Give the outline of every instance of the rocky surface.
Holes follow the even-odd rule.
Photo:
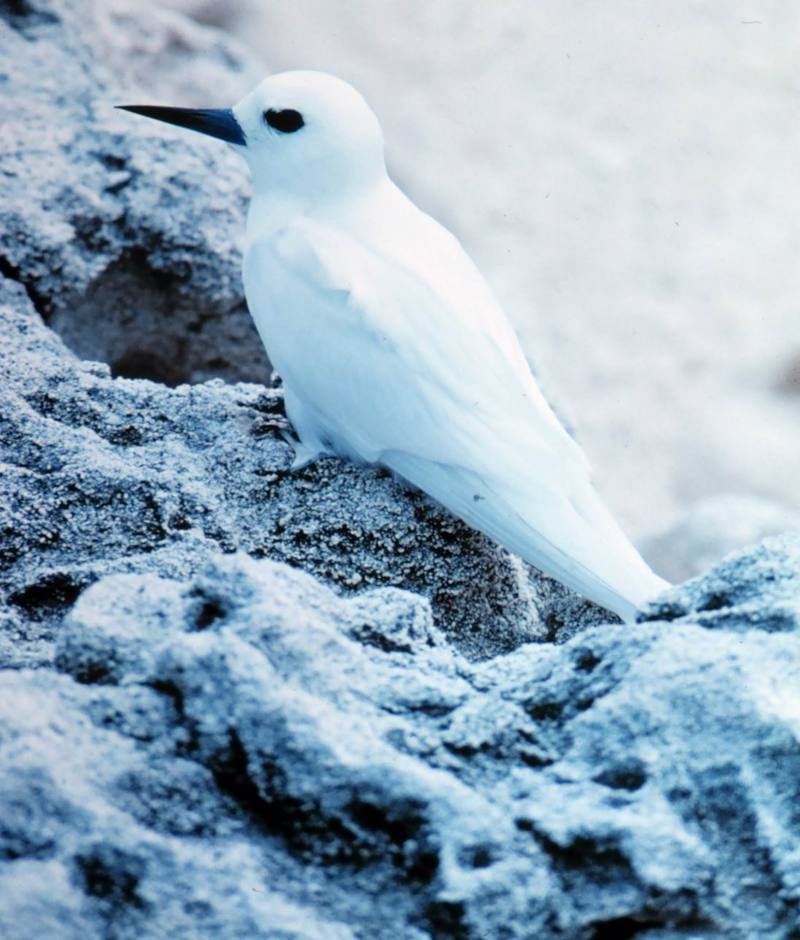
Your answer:
[[[245,190],[239,169],[224,151],[112,115],[122,88],[149,91],[156,68],[188,93],[201,74],[227,94],[248,72],[247,60],[214,33],[158,11],[78,0],[18,0],[0,5],[0,48],[7,63],[0,107],[11,145],[0,159],[0,462],[0,935],[4,938],[192,938],[280,940],[626,940],[800,938],[800,535],[774,537],[666,594],[635,627],[619,625],[514,560],[378,470],[329,459],[292,474],[289,449],[274,428],[281,416],[281,392],[272,386],[221,381],[268,376],[241,303],[236,242]]]
[[[115,375],[152,378],[172,384],[219,375],[231,378],[262,379],[267,365],[242,297],[239,246],[247,189],[243,165],[223,146],[216,147],[199,137],[167,131],[114,110],[116,104],[174,96],[176,102],[192,104],[199,89],[213,88],[222,105],[237,99],[261,71],[223,36],[152,6],[143,12],[139,4],[82,0],[15,0],[0,5],[0,52],[3,65],[0,114],[3,130],[3,163],[0,185],[3,230],[2,273],[23,282],[41,315],[81,357],[108,362]]]
[[[296,568],[239,554],[215,557],[194,577],[177,580],[151,574],[107,576],[83,593],[57,634],[58,670],[2,672],[2,858],[0,930],[8,937],[42,935],[58,920],[59,936],[377,938],[788,938],[800,931],[800,823],[798,819],[800,639],[799,540],[785,537],[735,559],[662,604],[654,623],[588,626],[565,644],[529,644],[476,665],[459,656],[433,622],[426,600],[390,587],[343,600]]]

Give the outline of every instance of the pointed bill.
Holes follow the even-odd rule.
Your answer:
[[[128,105],[116,108],[191,130],[240,146],[246,146],[246,137],[234,114],[232,109],[196,109],[155,106]]]

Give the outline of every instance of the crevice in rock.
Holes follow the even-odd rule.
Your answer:
[[[597,655],[589,648],[583,647],[576,650],[573,659],[575,667],[579,671],[588,673],[593,671],[602,662],[602,658]]]
[[[37,313],[44,318],[48,307],[47,299],[28,281],[23,277],[20,269],[11,262],[7,257],[0,255],[0,275],[19,284],[25,291],[30,301]]]
[[[651,931],[673,928],[680,931],[680,935],[690,937],[696,932],[706,937],[710,933],[718,935],[713,925],[708,919],[694,915],[686,916],[661,916],[655,911],[644,910],[640,912],[596,922],[591,929],[590,940],[632,940],[637,937],[649,935]]]
[[[236,731],[230,730],[228,751],[211,769],[217,785],[222,793],[235,801],[262,833],[280,837],[290,850],[301,858],[349,866],[357,870],[378,866],[387,861],[402,874],[404,883],[412,882],[422,886],[430,884],[439,868],[438,849],[430,837],[422,805],[411,801],[384,806],[356,797],[339,810],[331,811],[316,801],[303,800],[292,795],[285,771],[276,764],[268,764],[262,760],[259,771],[265,782],[259,787],[250,773],[246,751]]]
[[[597,782],[612,789],[619,789],[633,792],[640,789],[647,781],[647,775],[644,767],[638,762],[632,761],[605,770],[592,779]]]
[[[345,807],[346,812],[361,829],[387,838],[391,846],[390,853],[393,864],[402,869],[408,878],[418,883],[429,884],[435,875],[439,864],[438,853],[427,832],[427,823],[422,802],[408,800],[387,805],[380,805],[356,798]]]
[[[86,894],[108,904],[116,912],[123,907],[145,908],[146,904],[138,892],[138,887],[144,872],[144,863],[142,859],[113,846],[99,845],[75,856],[75,862],[77,879]]]
[[[724,594],[720,592],[715,592],[708,597],[697,609],[701,612],[709,612],[721,610],[731,606],[730,599]]]
[[[624,916],[596,923],[592,929],[591,940],[630,940],[655,928],[666,926],[663,921],[651,919],[640,919],[636,917]]]
[[[212,302],[186,289],[193,271],[177,266],[169,271],[154,267],[145,246],[128,247],[98,275],[84,292],[59,299],[58,307],[46,316],[46,321],[76,355],[84,359],[108,362],[113,377],[145,379],[172,387],[219,377],[229,380],[264,381],[270,374],[269,363],[243,301],[230,310],[215,309]]]
[[[52,11],[40,9],[30,0],[1,0],[0,5],[0,17],[25,38],[31,42],[42,27],[55,26],[61,21]]]
[[[531,827],[534,837],[544,851],[552,858],[556,868],[561,874],[568,891],[573,894],[582,893],[588,885],[597,886],[607,885],[615,882],[634,883],[638,880],[629,858],[619,846],[587,836],[579,836],[566,846],[561,846],[544,834]]]
[[[56,572],[44,576],[22,589],[12,593],[9,598],[12,604],[25,612],[31,619],[39,621],[65,610],[74,604],[84,585],[65,572]]]
[[[430,903],[425,910],[426,918],[423,925],[430,933],[433,940],[469,940],[473,936],[466,919],[466,908],[462,901],[442,901]]]
[[[83,295],[69,298],[47,321],[75,353],[85,359],[104,361],[110,365],[112,375],[127,378],[143,378],[173,386],[188,380],[189,373],[186,361],[186,323],[177,325],[175,287],[177,276],[154,271],[149,264],[146,251],[140,248],[126,250],[99,275]]]

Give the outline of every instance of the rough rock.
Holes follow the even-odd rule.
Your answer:
[[[241,50],[219,34],[159,8],[114,0],[108,4],[86,0],[15,0],[0,7],[0,59],[3,63],[0,111],[4,142],[0,194],[3,237],[0,271],[23,283],[41,315],[84,358],[108,362],[115,375],[153,378],[173,384],[215,376],[263,381],[269,369],[243,301],[240,271],[242,222],[248,189],[243,166],[225,147],[114,111],[114,105],[139,99],[196,104],[196,97],[214,93],[226,107],[251,85],[261,71]]]
[[[244,182],[224,152],[127,119],[124,130],[105,105],[166,75],[186,95],[199,74],[226,96],[247,70],[246,61],[214,33],[157,10],[80,0],[17,0],[0,6],[5,90],[0,106],[10,145],[0,160],[0,612],[0,937],[305,940],[713,940],[796,940],[800,933],[800,581],[800,536],[774,537],[666,594],[636,626],[622,626],[519,563],[380,471],[329,458],[292,474],[289,449],[275,429],[282,415],[279,388],[221,380],[267,377],[239,295],[237,242]]]
[[[783,539],[742,555],[734,562],[746,586],[730,595],[735,606],[758,593],[762,607],[784,609],[792,582],[795,618],[780,631],[709,629],[691,621],[591,626],[564,644],[530,644],[480,664],[469,663],[449,646],[423,598],[390,587],[343,599],[295,568],[238,554],[214,558],[197,576],[181,581],[128,573],[106,577],[83,593],[59,632],[56,659],[61,676],[27,670],[2,673],[3,824],[1,893],[14,901],[0,916],[4,937],[24,922],[38,936],[58,916],[65,936],[161,937],[468,938],[789,938],[800,929],[799,771],[800,594],[796,578],[800,540]],[[711,574],[704,589],[731,582],[731,562]]]
[[[643,620],[691,621],[709,628],[740,632],[756,629],[771,632],[796,631],[800,626],[798,583],[800,576],[800,554],[797,549],[800,532],[769,538],[746,552],[732,553],[707,574],[690,580],[663,593],[642,616]],[[765,591],[769,596],[765,604]]]

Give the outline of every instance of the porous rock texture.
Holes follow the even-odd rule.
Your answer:
[[[194,576],[178,580],[151,574],[108,575],[83,593],[57,633],[57,670],[5,670],[1,675],[3,801],[0,931],[4,936],[347,938],[790,938],[800,931],[800,747],[799,539],[786,536],[727,562],[708,577],[675,591],[637,628],[611,624],[588,626],[564,644],[528,644],[476,664],[463,658],[434,624],[425,599],[391,587],[341,599],[309,575],[272,560],[252,560],[242,553],[214,557]]]
[[[260,69],[220,35],[153,6],[111,0],[5,0],[0,6],[0,117],[3,143],[0,200],[3,234],[2,273],[23,281],[40,314],[83,358],[107,361],[116,375],[152,378],[172,384],[215,376],[261,380],[267,364],[242,298],[239,242],[247,192],[244,166],[223,146],[114,110],[115,104],[156,102],[229,106],[260,76]]]
[[[242,307],[236,246],[245,191],[241,173],[222,151],[126,118],[125,129],[105,106],[122,84],[146,89],[158,70],[189,90],[194,79],[228,92],[250,66],[214,33],[139,4],[17,0],[0,5],[4,132],[12,143],[0,156],[0,374],[0,937],[297,940],[557,940],[798,939],[800,929],[800,535],[775,536],[664,595],[635,626],[623,626],[517,562],[378,470],[329,459],[292,474],[289,448],[274,429],[282,410],[278,388],[217,380],[168,387],[186,379],[265,379],[268,374]]]

